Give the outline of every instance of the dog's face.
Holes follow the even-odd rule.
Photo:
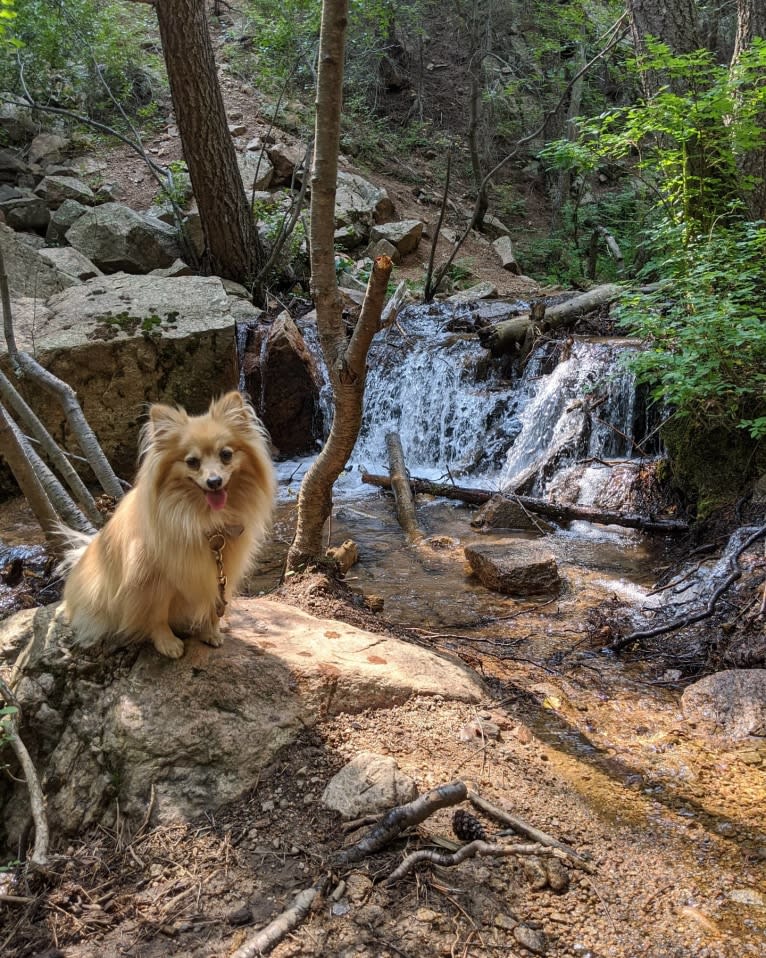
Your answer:
[[[235,488],[239,474],[246,473],[249,480],[257,477],[252,474],[263,468],[265,444],[262,432],[251,409],[237,392],[231,392],[214,401],[205,415],[189,416],[184,410],[158,404],[150,408],[150,421],[145,430],[141,451],[159,489],[187,496],[202,511],[218,512],[225,509]]]

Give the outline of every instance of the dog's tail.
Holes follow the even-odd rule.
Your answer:
[[[60,544],[61,558],[57,565],[55,570],[58,575],[65,576],[70,572],[79,561],[93,538],[94,534],[85,533],[71,528],[59,522],[56,527],[55,534],[57,539]]]

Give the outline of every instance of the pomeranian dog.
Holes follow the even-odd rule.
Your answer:
[[[61,566],[68,575],[64,591],[65,612],[79,642],[88,646],[111,634],[131,640],[150,639],[159,654],[174,659],[184,655],[183,637],[193,636],[216,648],[223,642],[219,625],[225,606],[248,570],[257,549],[270,527],[277,484],[265,432],[250,405],[236,392],[230,392],[212,402],[206,415],[190,416],[182,409],[160,404],[152,405],[140,438],[139,467],[134,487],[126,494],[102,530],[92,537],[65,529],[68,550]]]

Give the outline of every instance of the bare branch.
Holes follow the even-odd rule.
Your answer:
[[[426,861],[436,865],[447,867],[455,866],[473,857],[502,857],[540,855],[557,855],[556,851],[539,844],[519,845],[510,845],[490,843],[480,840],[476,840],[459,848],[456,852],[449,854],[440,853],[432,850],[420,850],[409,854],[384,882],[390,886],[408,874],[421,862]]]
[[[263,929],[250,938],[233,954],[231,958],[257,958],[270,952],[292,931],[306,918],[315,900],[321,893],[324,882],[298,893],[289,907]]]
[[[422,822],[437,810],[455,805],[465,800],[469,791],[463,781],[457,781],[439,786],[409,803],[392,809],[357,843],[339,852],[335,859],[338,865],[353,864],[378,851],[394,839],[406,829]]]
[[[356,380],[363,379],[366,373],[366,358],[373,337],[379,330],[388,282],[393,266],[392,260],[386,255],[376,257],[374,261],[361,311],[345,353],[344,365]]]

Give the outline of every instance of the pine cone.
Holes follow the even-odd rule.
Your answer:
[[[454,833],[461,841],[470,842],[476,840],[487,841],[487,834],[483,825],[480,820],[470,813],[461,809],[457,809],[454,813],[452,821],[452,825]]]

